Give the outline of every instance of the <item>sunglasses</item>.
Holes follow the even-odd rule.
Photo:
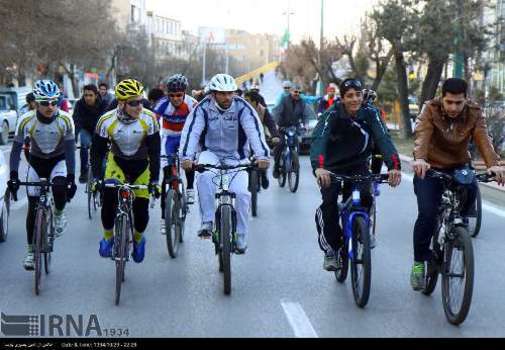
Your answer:
[[[40,105],[44,107],[48,107],[50,106],[54,107],[58,105],[58,101],[56,100],[52,101],[44,101],[38,102],[39,104]]]
[[[167,95],[171,98],[180,98],[184,97],[185,94],[183,93],[170,93]]]
[[[294,94],[299,94],[302,92],[298,91],[293,91]]]
[[[139,107],[137,106],[142,105],[142,100],[134,100],[136,101],[132,101],[125,103],[129,106],[132,107]]]
[[[350,80],[346,82],[343,85],[344,88],[354,87],[360,89],[362,89],[362,85],[360,81],[356,80]]]

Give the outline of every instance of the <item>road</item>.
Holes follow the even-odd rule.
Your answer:
[[[501,273],[505,258],[505,242],[503,238],[505,221],[505,207],[489,207],[485,210],[481,235],[473,241],[476,260],[474,297],[470,313],[465,323],[459,327],[449,325],[444,316],[439,287],[430,298],[414,292],[410,289],[409,276],[412,260],[412,232],[417,211],[412,183],[407,175],[396,191],[384,186],[378,204],[378,246],[373,252],[372,290],[368,306],[362,310],[355,306],[349,281],[343,285],[338,284],[332,274],[322,270],[323,256],[317,244],[314,213],[320,202],[320,196],[311,174],[308,158],[303,157],[299,192],[294,194],[272,182],[269,190],[261,193],[259,200],[259,217],[250,220],[249,250],[245,256],[233,257],[232,296],[223,295],[222,279],[211,243],[197,239],[199,216],[195,206],[186,223],[186,240],[176,261],[169,258],[163,237],[159,232],[160,213],[158,208],[151,210],[151,219],[146,236],[148,241],[145,263],[138,265],[131,263],[127,266],[127,277],[119,308],[113,304],[114,266],[111,261],[98,257],[98,243],[101,237],[100,219],[88,220],[84,188],[80,184],[78,194],[67,209],[69,228],[65,235],[56,242],[52,274],[45,278],[41,295],[35,296],[33,290],[33,273],[25,272],[22,266],[26,241],[25,225],[26,205],[18,204],[11,214],[9,240],[0,246],[1,285],[0,294],[0,311],[8,315],[70,315],[74,317],[96,315],[102,329],[128,329],[130,337],[362,337],[505,337],[505,279]]]
[[[411,182],[406,179],[398,190],[384,189],[379,201],[378,246],[373,252],[372,291],[368,307],[363,311],[355,306],[350,285],[338,285],[332,274],[322,270],[322,254],[318,248],[313,215],[320,199],[310,172],[308,158],[303,158],[302,179],[298,193],[293,194],[273,183],[268,191],[260,193],[259,218],[252,219],[248,254],[233,258],[233,287],[231,297],[225,297],[222,291],[222,280],[210,242],[197,239],[199,219],[194,207],[188,219],[185,243],[177,260],[170,259],[159,231],[159,210],[152,210],[147,236],[148,241],[146,261],[141,265],[128,264],[127,279],[120,306],[113,305],[114,273],[113,262],[98,257],[98,243],[101,235],[99,219],[87,220],[84,188],[80,186],[78,195],[68,208],[69,230],[56,244],[52,273],[44,282],[42,294],[37,298],[33,292],[33,274],[23,270],[22,261],[25,250],[25,234],[24,225],[26,205],[12,212],[8,242],[0,245],[0,261],[2,280],[0,291],[0,310],[9,315],[87,315],[96,314],[103,328],[127,328],[132,337],[292,337],[296,335],[306,337],[504,337],[505,307],[503,293],[505,282],[499,272],[505,258],[505,243],[503,239],[504,211],[493,213],[485,211],[482,235],[474,241],[476,260],[475,292],[471,312],[466,322],[458,329],[446,323],[438,289],[430,299],[410,290],[409,279],[412,255],[412,229],[417,211]]]

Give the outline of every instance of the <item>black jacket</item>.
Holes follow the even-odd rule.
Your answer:
[[[314,129],[310,155],[313,169],[323,168],[332,171],[345,170],[366,162],[371,155],[374,142],[380,151],[389,170],[394,169],[401,170],[399,155],[384,124],[381,119],[379,110],[369,105],[363,106],[354,118],[348,115],[341,103],[336,103],[325,113],[320,117],[318,125]]]
[[[73,114],[73,118],[75,125],[76,131],[81,130],[85,130],[93,134],[99,119],[106,111],[106,103],[103,102],[100,97],[98,97],[95,106],[89,107],[85,102],[84,98],[80,99],[76,104]]]

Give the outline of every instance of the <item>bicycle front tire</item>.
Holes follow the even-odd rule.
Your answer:
[[[116,306],[120,304],[121,290],[124,280],[125,268],[128,251],[127,251],[129,235],[129,227],[130,223],[128,218],[126,215],[122,215],[116,220],[115,229],[115,238],[117,254],[115,254],[116,276],[116,283],[114,297]]]
[[[232,220],[232,207],[228,205],[224,205],[220,207],[220,221],[219,225],[220,231],[220,242],[221,246],[220,253],[220,261],[222,265],[223,274],[224,280],[224,295],[231,295],[231,253],[232,255],[231,238],[233,233],[232,230],[233,225]]]
[[[370,234],[368,226],[363,217],[356,217],[353,223],[353,229],[352,246],[353,256],[351,260],[351,274],[353,295],[356,303],[360,308],[364,308],[368,302],[370,293],[371,281],[371,252],[369,242]],[[363,271],[358,271],[360,266]]]
[[[454,325],[459,325],[464,322],[469,312],[473,295],[474,273],[474,258],[472,242],[467,230],[462,227],[454,227],[454,239],[446,242],[444,246],[444,259],[442,279],[442,299],[445,313],[448,321]],[[461,294],[461,301],[459,307],[454,307],[453,302],[458,300],[458,296],[452,294],[456,289],[451,287],[452,279],[460,278],[464,289]],[[462,254],[462,262],[461,267],[465,270],[455,269],[453,272],[453,267],[457,266],[458,260],[454,258],[459,254]]]

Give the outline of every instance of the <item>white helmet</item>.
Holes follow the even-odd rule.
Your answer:
[[[217,74],[212,78],[207,87],[209,91],[214,92],[234,92],[238,90],[238,87],[236,83],[234,78],[229,75],[225,74]]]

